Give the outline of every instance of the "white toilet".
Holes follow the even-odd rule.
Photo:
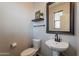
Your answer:
[[[26,49],[23,51],[22,52],[20,55],[23,56],[32,56],[36,54],[40,47],[40,43],[42,41],[39,39],[33,39],[33,48],[30,48]]]

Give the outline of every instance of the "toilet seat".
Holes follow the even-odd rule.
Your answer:
[[[29,48],[25,50],[21,53],[21,56],[32,56],[39,50],[35,48]]]

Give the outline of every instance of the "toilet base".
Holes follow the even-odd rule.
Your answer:
[[[38,50],[38,49],[33,48],[29,48],[23,51],[22,52],[20,55],[23,56],[35,56],[37,54]]]
[[[55,56],[59,56],[61,54],[57,51],[52,51],[52,55]]]

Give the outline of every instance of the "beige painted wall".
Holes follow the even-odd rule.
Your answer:
[[[30,47],[31,43],[32,36],[31,32],[32,34],[32,28],[31,24],[32,26],[31,21],[33,18],[33,14],[32,16],[33,12],[32,14],[33,3],[0,3],[0,53],[10,53],[12,55],[19,55],[21,51],[29,47]],[[10,49],[10,44],[14,42],[18,43],[17,44],[16,48],[12,49],[11,47]]]

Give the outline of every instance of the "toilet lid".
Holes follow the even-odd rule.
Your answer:
[[[37,51],[38,50],[33,48],[29,48],[25,50],[21,53],[21,56],[29,56],[34,55]]]

